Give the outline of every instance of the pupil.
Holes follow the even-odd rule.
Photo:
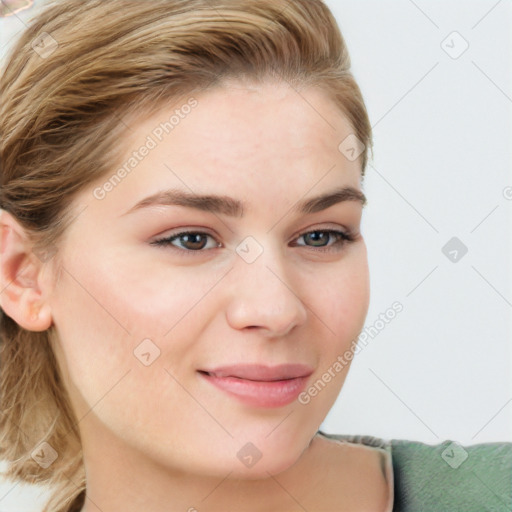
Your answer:
[[[202,235],[200,234],[188,234],[183,236],[183,240],[185,244],[192,244],[191,248],[196,249],[200,249],[204,247],[204,241],[203,239],[201,244],[201,239]]]
[[[327,234],[328,233],[323,232],[313,232],[306,235],[314,242],[319,242],[326,241],[322,239],[325,239]],[[318,244],[321,245],[323,244]]]

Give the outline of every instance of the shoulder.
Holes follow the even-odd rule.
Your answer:
[[[464,446],[452,441],[447,441],[434,445],[406,440],[392,440],[391,444],[395,485],[395,501],[394,512],[448,510],[455,512],[469,512],[485,510],[494,511],[512,510],[512,443],[488,443]]]
[[[505,442],[464,445],[449,440],[434,445],[408,440],[384,440],[370,436],[336,435],[322,435],[351,444],[361,445],[384,450],[389,454],[392,465],[392,476],[394,491],[392,512],[437,512],[441,511],[460,512],[480,512],[485,509],[491,512],[499,512],[512,510],[512,443]]]
[[[378,443],[376,438],[354,438],[354,436],[346,436],[327,434],[319,432],[319,438],[323,444],[323,466],[331,468],[332,479],[336,480],[339,491],[343,486],[343,500],[339,501],[351,510],[391,512],[391,507],[393,499],[393,473],[390,455],[385,443]],[[349,496],[353,497],[353,502],[349,502]]]

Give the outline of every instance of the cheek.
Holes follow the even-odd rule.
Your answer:
[[[75,404],[78,418],[85,417],[92,407],[97,417],[120,432],[136,426],[142,432],[152,410],[161,410],[164,403],[173,403],[179,408],[179,400],[169,394],[178,387],[166,371],[167,367],[174,374],[173,361],[179,361],[185,367],[191,366],[191,346],[196,338],[198,326],[190,323],[186,314],[196,300],[190,291],[183,293],[188,288],[179,283],[180,293],[174,293],[170,286],[155,282],[148,276],[132,274],[130,280],[119,264],[116,269],[92,261],[86,264],[66,266],[52,304],[59,347],[56,355]],[[119,404],[124,404],[127,412],[120,411]],[[168,335],[163,335],[177,325]]]
[[[316,373],[309,386],[299,397],[298,403],[307,410],[310,417],[323,420],[335,402],[344,383],[353,360],[353,349],[364,324],[369,305],[369,274],[365,248],[364,246],[341,263],[337,271],[329,270],[328,275],[319,276],[319,280],[325,285],[312,296],[311,309],[315,312],[311,316],[319,335],[315,336],[318,359],[318,367]]]
[[[70,259],[65,263],[52,300],[52,310],[55,324],[71,374],[89,386],[93,381],[98,383],[98,390],[106,384],[99,381],[131,368],[138,369],[142,366],[139,352],[147,353],[149,348],[151,359],[157,356],[169,363],[176,360],[185,361],[191,357],[189,353],[203,326],[197,317],[198,310],[207,315],[202,300],[220,277],[216,271],[200,277],[177,267],[172,273],[168,267],[160,269],[156,266],[148,270],[147,265],[139,264],[117,255],[105,255],[96,248],[88,252],[95,258]]]
[[[359,334],[363,327],[368,310],[370,294],[369,289],[369,272],[364,247],[351,255],[350,261],[342,262],[337,270],[331,270],[319,280],[324,284],[313,297],[312,308],[319,321],[325,325],[326,331],[329,335],[325,337],[325,341],[332,340],[327,345],[331,350],[331,357],[333,351],[337,352],[344,351]]]
[[[190,286],[191,280],[179,269],[171,274],[168,267],[160,269],[154,265],[148,265],[148,261],[138,261],[117,253],[102,254],[96,247],[87,252],[92,258],[70,258],[65,264],[55,292],[52,306],[58,317],[57,324],[74,324],[77,329],[73,329],[77,335],[88,333],[90,339],[91,329],[102,332],[113,339],[125,336],[135,339],[153,336],[161,336],[183,317],[196,296],[208,283],[203,286]],[[78,326],[88,325],[85,331],[79,331]]]

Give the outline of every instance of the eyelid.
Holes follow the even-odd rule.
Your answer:
[[[295,239],[304,235],[311,232],[320,231],[341,231],[348,236],[354,231],[345,226],[339,224],[331,223],[327,223],[327,225],[320,225],[320,226],[313,224],[312,226],[302,229],[292,236],[291,240],[295,240]]]

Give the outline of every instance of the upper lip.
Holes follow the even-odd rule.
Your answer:
[[[270,366],[259,364],[235,364],[200,371],[216,377],[234,377],[242,379],[260,381],[271,381],[284,380],[296,378],[306,377],[312,374],[313,370],[310,366],[303,364],[285,364],[274,366]]]

